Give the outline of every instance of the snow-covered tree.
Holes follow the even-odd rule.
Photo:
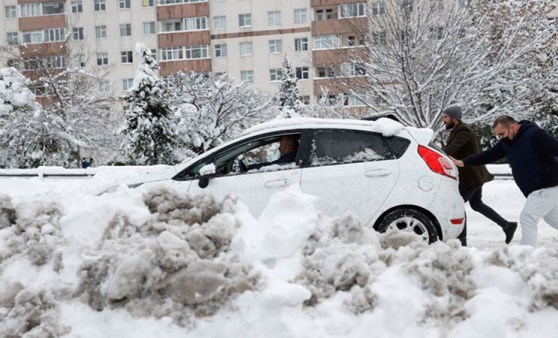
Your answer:
[[[300,99],[299,91],[297,85],[297,79],[295,71],[287,55],[285,55],[282,65],[282,73],[280,83],[279,91],[276,98],[277,103],[280,113],[278,118],[287,118],[298,117],[300,116],[304,106]]]
[[[142,61],[136,72],[132,88],[131,87],[126,98],[128,104],[126,112],[126,126],[121,130],[125,137],[122,147],[126,158],[126,162],[139,165],[172,164],[177,163],[174,153],[178,140],[175,126],[172,120],[172,112],[168,105],[170,94],[165,83],[155,75],[155,71],[159,69],[159,65],[151,55],[151,51],[143,43],[138,42],[135,49]]]
[[[14,68],[2,68],[0,72],[0,163],[11,168],[25,168],[36,167],[40,165],[62,165],[68,162],[67,154],[60,150],[65,147],[58,132],[63,128],[63,121],[58,117],[44,110],[35,100],[35,96],[27,86],[31,83]]]
[[[190,72],[186,73],[179,73],[169,79],[169,84],[173,97],[172,103],[175,114],[180,120],[178,124],[178,133],[185,151],[181,156],[191,156],[196,153],[200,153],[216,146],[239,135],[241,131],[253,125],[273,118],[272,105],[269,97],[250,88],[244,83],[234,83],[228,79],[226,74],[220,75]]]
[[[441,125],[441,112],[447,105],[458,103],[465,108],[465,119],[477,121],[488,117],[495,113],[535,111],[548,97],[540,97],[533,101],[534,91],[548,93],[540,87],[552,85],[547,81],[541,81],[542,77],[555,78],[557,70],[553,57],[546,52],[552,47],[555,29],[545,17],[549,7],[545,2],[532,1],[522,2],[508,1],[495,3],[459,1],[427,0],[395,0],[382,2],[383,6],[375,6],[368,11],[367,25],[362,30],[355,25],[353,34],[363,37],[364,45],[351,49],[357,51],[345,59],[346,63],[364,67],[357,74],[366,81],[355,81],[354,77],[339,76],[335,81],[344,92],[366,93],[369,109],[376,114],[390,112],[407,125],[439,129]],[[500,21],[498,34],[495,36],[495,17]],[[498,9],[505,8],[505,17]]]
[[[117,117],[112,108],[116,100],[108,94],[99,91],[99,83],[105,79],[103,75],[87,71],[79,67],[71,67],[58,71],[50,71],[46,69],[41,72],[41,76],[36,82],[44,88],[46,95],[42,98],[44,114],[56,116],[63,121],[57,133],[61,141],[66,144],[67,152],[73,154],[73,164],[78,166],[80,155],[89,155],[93,153],[105,153],[117,151],[118,146],[116,132],[117,126]]]

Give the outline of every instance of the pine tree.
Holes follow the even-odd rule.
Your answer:
[[[282,65],[282,73],[280,87],[276,100],[280,111],[279,118],[285,118],[300,117],[303,108],[303,104],[299,97],[299,92],[297,86],[297,77],[288,57],[285,55]]]
[[[122,146],[128,163],[139,165],[174,164],[176,160],[174,153],[177,143],[177,136],[171,116],[171,110],[168,105],[169,92],[164,82],[155,76],[154,71],[159,69],[158,63],[152,58],[150,49],[146,48],[143,43],[139,42],[136,45],[136,52],[141,58],[141,63],[137,71],[132,88],[128,92],[127,100],[128,104],[126,112],[126,124],[121,132],[126,136]]]

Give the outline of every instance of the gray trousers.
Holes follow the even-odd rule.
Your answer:
[[[546,223],[558,230],[558,186],[553,186],[555,187],[546,188],[534,191],[528,195],[526,202],[520,215],[520,222],[522,230],[522,237],[520,244],[535,246],[537,241],[537,226],[540,219],[543,218]]]

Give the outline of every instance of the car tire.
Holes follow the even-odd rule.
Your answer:
[[[414,233],[426,242],[431,243],[438,240],[438,232],[431,218],[423,212],[415,209],[405,208],[400,209],[396,209],[389,212],[384,216],[377,229],[381,233],[385,232],[389,229],[393,228],[404,231],[408,231]]]

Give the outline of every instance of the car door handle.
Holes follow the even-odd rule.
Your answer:
[[[278,180],[273,180],[265,182],[264,185],[264,186],[268,188],[281,187],[286,186],[290,184],[290,181],[287,179],[276,179]]]
[[[374,169],[366,171],[365,176],[370,177],[383,177],[387,176],[391,174],[391,172],[389,169],[379,168],[378,169]]]

